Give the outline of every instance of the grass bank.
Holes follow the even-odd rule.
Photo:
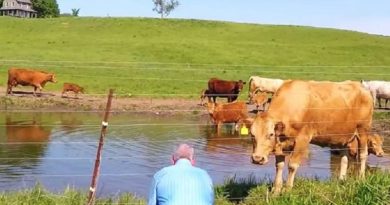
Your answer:
[[[390,176],[388,172],[377,171],[367,175],[366,179],[362,180],[351,178],[345,181],[333,180],[322,181],[313,179],[304,179],[298,178],[293,189],[285,192],[278,196],[272,196],[269,191],[270,185],[269,180],[263,180],[259,182],[252,177],[245,179],[233,179],[227,180],[225,184],[215,188],[215,205],[261,205],[265,204],[286,205],[298,204],[303,205],[308,204],[316,204],[320,205],[325,204],[344,204],[371,205],[390,204]],[[39,185],[29,190],[0,193],[0,204],[25,204],[44,205],[48,204],[63,205],[80,205],[85,204],[87,194],[83,192],[70,189],[66,189],[61,193],[50,193]],[[137,204],[142,205],[146,204],[146,200],[128,193],[109,198],[98,198],[96,204],[116,205],[123,204]]]
[[[201,89],[206,87],[207,80],[212,77],[219,77],[225,79],[240,79],[247,80],[252,74],[272,78],[295,79],[330,80],[335,81],[369,79],[390,80],[390,37],[381,36],[341,30],[294,26],[281,26],[246,24],[210,21],[165,19],[131,18],[64,18],[42,19],[20,19],[5,17],[0,17],[1,54],[0,59],[0,81],[5,86],[7,69],[12,66],[26,67],[55,72],[60,83],[54,84],[47,84],[45,89],[51,91],[60,91],[63,82],[74,82],[84,86],[88,94],[106,93],[109,88],[115,88],[117,94],[134,97],[150,96],[172,98],[197,98]]]

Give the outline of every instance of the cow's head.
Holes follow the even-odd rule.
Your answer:
[[[282,122],[275,123],[275,121],[266,114],[262,114],[257,116],[251,127],[251,132],[253,144],[253,148],[252,161],[253,163],[262,165],[267,163],[269,154],[274,151],[276,143],[276,137],[283,134],[285,126]]]
[[[377,134],[376,134],[369,136],[368,143],[369,153],[371,153],[379,157],[383,157],[384,153],[382,146],[383,144],[383,137]]]
[[[241,92],[242,89],[243,91],[243,88],[246,83],[247,82],[245,82],[241,80],[237,81],[235,83],[235,90],[238,90],[236,91]]]
[[[55,83],[57,82],[55,76],[55,74],[49,74],[49,81]]]

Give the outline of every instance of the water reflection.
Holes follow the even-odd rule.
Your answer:
[[[26,172],[26,170],[34,169],[40,162],[44,156],[47,145],[50,138],[51,131],[51,127],[43,127],[40,122],[40,115],[34,115],[28,120],[13,120],[11,115],[6,115],[5,124],[5,136],[1,137],[0,154],[1,161],[0,172],[5,173],[9,176],[14,176],[21,175]]]
[[[275,172],[275,165],[273,159],[265,166],[253,165],[250,160],[252,145],[249,137],[241,137],[236,134],[231,134],[229,125],[224,126],[224,131],[218,136],[211,123],[207,124],[209,116],[182,115],[177,116],[136,115],[124,113],[112,115],[109,121],[110,126],[107,133],[103,151],[101,173],[98,189],[98,195],[108,195],[120,192],[132,192],[142,196],[147,196],[152,175],[158,170],[170,164],[170,157],[177,144],[185,142],[194,145],[197,165],[207,170],[211,176],[215,184],[221,184],[229,176],[246,177],[251,174],[258,178],[273,177]],[[37,180],[50,190],[62,190],[69,185],[82,189],[88,189],[90,182],[90,177],[93,167],[100,133],[101,115],[97,114],[75,113],[0,113],[0,189],[4,190],[25,188],[23,184],[29,179],[32,186]],[[311,152],[308,159],[304,161],[298,172],[299,176],[313,176],[321,178],[326,178],[333,174],[337,176],[340,163],[340,156],[331,156],[328,148],[323,148],[311,145]],[[369,156],[369,165],[377,165],[380,161],[375,156]],[[54,177],[49,175],[61,175]]]

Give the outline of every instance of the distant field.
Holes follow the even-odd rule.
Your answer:
[[[294,79],[331,80],[333,81],[369,79],[390,80],[390,37],[379,36],[340,30],[293,26],[282,26],[243,24],[211,21],[129,18],[67,18],[45,19],[21,19],[0,17],[0,82],[5,87],[7,70],[11,66],[26,67],[56,72],[59,84],[47,84],[45,89],[51,91],[60,91],[63,82],[74,82],[84,86],[89,94],[107,93],[108,88],[115,88],[117,94],[136,96],[177,97],[198,97],[200,90],[206,87],[207,80],[213,76],[225,79],[246,80],[253,74],[271,78]]]

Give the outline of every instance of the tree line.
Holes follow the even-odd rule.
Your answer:
[[[47,18],[56,17],[60,16],[60,12],[57,0],[31,0],[33,9],[37,12],[37,16],[40,18]],[[179,6],[179,1],[177,0],[152,0],[155,6],[152,10],[156,12],[163,18],[169,15],[171,11],[172,11]],[[70,17],[70,15],[74,16],[78,16],[80,9],[72,9],[72,14],[68,14]],[[0,5],[2,6],[4,0],[0,0]]]

